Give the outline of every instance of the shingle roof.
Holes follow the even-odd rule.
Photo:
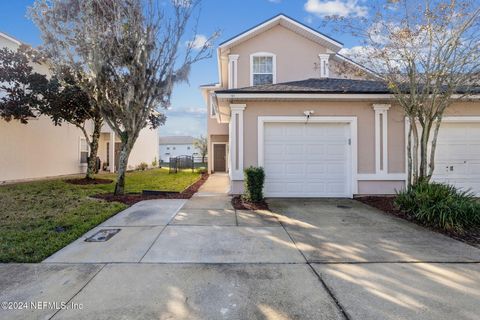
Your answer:
[[[163,136],[159,138],[159,144],[193,144],[194,140],[195,139],[191,136]]]
[[[217,95],[219,93],[360,93],[381,94],[390,93],[385,83],[381,81],[363,80],[340,79],[328,78],[310,78],[312,79],[274,84],[260,85],[235,89],[223,90],[216,91]]]
[[[317,93],[332,94],[387,94],[392,93],[388,88],[386,82],[375,80],[359,80],[345,79],[323,78],[312,78],[304,80],[274,84],[259,85],[241,88],[215,91],[218,94],[254,93],[266,94],[283,93],[313,94]],[[480,86],[473,86],[475,87],[461,88],[457,90],[458,95],[466,93],[475,94],[480,94]],[[421,91],[421,86],[418,87]]]

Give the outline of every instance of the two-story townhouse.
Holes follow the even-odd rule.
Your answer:
[[[196,162],[200,162],[201,158],[198,151],[194,145],[195,138],[191,136],[161,136],[159,139],[159,147],[160,153],[159,158],[161,163],[167,163],[171,160],[169,159],[180,156],[193,156]]]
[[[369,194],[392,194],[406,185],[406,133],[408,125],[400,107],[395,104],[387,87],[373,72],[341,55],[343,44],[287,16],[280,14],[220,44],[217,50],[219,83],[200,87],[208,108],[208,114],[209,172],[228,171],[230,178],[230,193],[235,194],[243,192],[243,169],[249,166],[263,166],[266,172],[265,191],[266,197],[350,197]],[[437,164],[434,179],[450,183],[480,193],[480,102],[473,100],[455,104],[448,111],[441,129],[438,143]]]
[[[13,120],[9,122],[0,119],[0,182],[6,182],[26,180],[82,173],[86,170],[89,151],[87,142],[81,130],[73,125],[66,123],[56,127],[47,116],[40,116],[29,120],[28,124],[23,124]],[[141,132],[131,153],[129,160],[128,169],[134,169],[142,162],[151,163],[158,155],[158,129],[152,130],[145,128]],[[99,143],[98,156],[101,162],[101,168],[113,172],[117,170],[120,148],[120,139],[106,123],[102,129]],[[15,51],[22,44],[19,40],[0,32],[0,48],[5,47]],[[43,74],[51,74],[48,66],[41,64],[33,64],[34,71]],[[93,131],[93,125],[87,122],[87,131]]]

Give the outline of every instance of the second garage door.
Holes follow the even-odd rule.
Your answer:
[[[266,176],[265,185],[265,196],[270,197],[351,197],[350,172],[351,168],[350,151],[350,128],[348,123],[281,123],[269,122],[264,124],[264,164]]]
[[[441,125],[438,138],[437,145],[435,171],[433,177],[434,180],[454,185],[464,190],[470,190],[478,196],[480,196],[480,123],[454,122],[446,122]]]

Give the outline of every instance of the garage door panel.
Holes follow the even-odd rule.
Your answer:
[[[316,197],[350,196],[348,176],[349,165],[347,141],[349,137],[349,128],[348,124],[334,123],[266,123],[264,127],[264,165],[266,174],[265,189],[265,196]]]
[[[475,194],[480,196],[480,123],[449,123],[447,122],[442,124],[438,137],[435,170],[433,177],[434,181],[451,184],[463,189],[471,189]]]

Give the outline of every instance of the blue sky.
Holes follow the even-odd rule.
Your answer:
[[[329,29],[321,28],[322,16],[330,14],[335,14],[353,16],[363,16],[368,14],[367,2],[359,0],[221,0],[203,0],[197,33],[208,36],[218,30],[222,33],[215,43],[217,44],[279,13],[283,13],[320,31],[344,43],[347,48],[354,46],[358,43],[349,34],[338,34]],[[167,116],[167,124],[160,128],[160,135],[187,135],[198,136],[206,133],[206,109],[198,87],[202,84],[218,82],[216,55],[211,58],[200,62],[193,66],[188,84],[180,84],[175,87],[172,98],[172,108],[166,112]],[[0,32],[4,32],[24,42],[36,46],[41,44],[40,34],[36,27],[26,16],[26,9],[34,0],[16,0],[14,1],[0,1]]]

